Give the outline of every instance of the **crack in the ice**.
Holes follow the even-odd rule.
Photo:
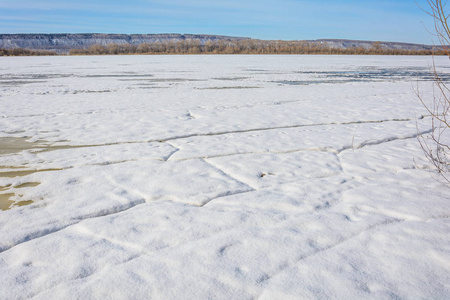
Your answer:
[[[87,166],[101,166],[112,165],[125,163],[130,162],[135,162],[140,160],[138,159],[130,159],[128,160],[111,161],[107,161],[99,163],[89,163],[85,164],[86,167]],[[84,165],[80,165],[80,166],[84,166]]]
[[[206,159],[226,157],[238,155],[242,155],[263,154],[286,154],[300,152],[325,152],[329,153],[338,154],[338,151],[332,148],[326,147],[324,148],[304,148],[294,149],[283,151],[247,151],[231,153],[217,154],[218,155],[198,156],[188,157],[184,158],[172,159],[172,161],[184,161],[200,159]]]
[[[383,222],[374,224],[375,225],[370,225],[366,228],[351,236],[347,238],[341,240],[334,244],[325,247],[319,248],[314,253],[306,254],[298,258],[296,263],[309,258],[318,254],[336,247],[353,239],[356,238],[362,234],[369,231],[377,229],[381,227],[387,226],[392,224],[396,224],[404,222],[406,220],[394,218],[393,219],[389,219]]]
[[[37,231],[30,233],[17,241],[9,245],[0,246],[0,253],[6,251],[23,243],[31,241],[57,232],[80,223],[85,220],[90,219],[121,213],[138,205],[146,203],[145,197],[142,193],[138,191],[132,190],[131,192],[138,195],[141,198],[137,201],[130,202],[127,206],[119,210],[112,208],[112,212],[110,208],[105,212],[98,212],[93,216],[81,216],[73,219],[68,224],[58,227],[51,229],[46,229],[41,231]],[[239,191],[235,192],[227,191],[220,194],[216,197],[211,199],[199,206],[201,207],[210,202],[218,198],[226,196],[254,191],[254,189],[246,184],[232,177],[231,175],[227,174],[220,169],[216,167],[205,161],[204,162],[217,170],[222,174],[249,189],[250,190]],[[109,178],[113,185],[117,186],[123,189],[126,191],[130,190],[118,183],[112,178]],[[166,160],[170,158],[171,155],[179,150],[177,147],[169,156]],[[113,162],[116,163],[122,163],[126,161],[124,161]]]
[[[372,141],[365,141],[362,143],[361,143],[357,149],[360,149],[366,146],[373,145],[378,145],[380,144],[398,140],[404,140],[416,138],[421,135],[429,133],[433,131],[433,129],[428,129],[430,130],[421,131],[423,132],[413,134],[408,136],[398,137],[389,137],[384,139]]]
[[[164,159],[164,161],[167,161],[165,162],[169,161],[172,156],[176,153],[180,151],[181,150],[177,147],[176,147],[173,145],[167,142],[165,143],[167,144],[172,147],[173,147],[173,151],[167,155]]]
[[[164,139],[154,140],[155,141],[163,142],[188,138],[192,137],[211,136],[216,136],[228,134],[242,133],[253,132],[274,130],[281,129],[297,128],[306,127],[320,126],[335,125],[341,125],[364,124],[378,123],[391,122],[404,122],[414,120],[409,118],[407,119],[396,119],[374,120],[362,121],[340,122],[323,123],[309,124],[302,124],[281,126],[267,127],[255,128],[238,130],[222,131],[211,133],[196,133],[165,138]],[[154,142],[150,140],[146,142]]]
[[[399,140],[404,140],[413,139],[425,134],[429,133],[433,131],[434,130],[431,129],[423,131],[417,133],[405,136],[397,137],[393,137],[393,136],[378,140],[367,140],[363,142],[356,147],[350,146],[346,146],[338,150],[337,149],[337,154],[339,154],[347,150],[357,150],[365,147],[368,146],[380,145],[381,144]]]
[[[36,152],[44,152],[63,149],[96,147],[118,145],[133,144],[156,143],[162,143],[171,141],[176,140],[185,139],[193,137],[198,137],[219,136],[221,135],[232,134],[254,132],[275,130],[282,129],[296,128],[320,126],[339,125],[365,124],[369,124],[389,122],[404,122],[411,121],[414,119],[401,119],[393,118],[395,119],[373,120],[360,121],[340,122],[321,123],[309,124],[301,124],[280,126],[255,128],[236,130],[222,131],[206,133],[196,133],[188,134],[157,139],[152,139],[145,141],[133,141],[115,142],[100,144],[74,145],[57,145],[43,146],[43,150]]]
[[[255,191],[258,189],[254,187],[251,184],[243,182],[244,181],[239,180],[232,175],[226,172],[217,166],[216,166],[210,162],[209,162],[204,159],[201,160],[218,171],[223,175],[243,185],[249,189],[246,191]]]
[[[362,234],[369,231],[377,229],[381,227],[387,226],[392,224],[396,224],[404,222],[406,220],[400,219],[392,218],[382,222],[371,225],[355,234],[347,238],[345,238],[335,243],[325,247],[318,248],[312,253],[307,254],[303,255],[296,259],[296,261],[290,264],[287,263],[267,279],[266,283],[282,273],[286,270],[293,267],[302,261],[316,255],[332,249],[341,245],[347,242],[356,238]],[[259,299],[262,294],[263,290],[261,292],[255,299]],[[267,287],[267,283],[265,284]]]
[[[244,191],[231,192],[229,191],[221,193],[216,197],[208,200],[202,204],[200,205],[196,205],[199,207],[203,207],[215,200],[230,196],[236,195],[249,193],[258,191],[254,189],[250,190]]]
[[[425,220],[424,222],[428,222],[434,220],[438,220],[449,219],[450,217],[450,213],[446,214],[445,214],[433,216]]]
[[[93,233],[93,232],[84,228],[84,230],[80,230],[79,233],[99,239],[101,239],[109,242],[109,243],[117,245],[123,248],[131,249],[138,253],[133,255],[119,263],[118,263],[113,267],[120,265],[126,264],[130,262],[135,259],[139,258],[145,255],[152,255],[161,251],[167,251],[168,249],[172,249],[181,245],[186,245],[191,243],[195,243],[212,237],[218,235],[235,230],[237,230],[233,227],[226,229],[220,229],[216,232],[211,235],[190,239],[182,243],[176,243],[171,245],[167,245],[153,249],[148,249],[148,246],[142,246],[138,244],[127,242]],[[106,267],[102,267],[101,269],[94,270],[85,276],[76,278],[69,280],[70,282],[95,275],[103,270]],[[223,255],[225,249],[223,247],[219,250],[219,254]],[[228,245],[228,247],[240,243],[237,241]]]
[[[60,231],[77,224],[85,220],[91,219],[108,216],[120,213],[128,210],[139,205],[146,203],[145,199],[139,199],[138,201],[134,201],[129,203],[124,207],[120,208],[105,209],[94,214],[94,215],[90,214],[72,219],[70,223],[59,227],[33,232],[27,235],[21,239],[12,244],[8,245],[0,245],[0,253],[4,252],[22,244],[28,242],[41,238]]]
[[[147,202],[146,195],[136,190],[132,190],[119,183],[110,176],[108,178],[112,185],[120,188],[130,194],[134,194],[138,196],[138,199],[132,200],[129,203],[125,204],[120,208],[115,207],[104,209],[99,211],[93,215],[89,214],[85,216],[81,216],[74,218],[72,223],[64,225],[58,228],[49,229],[41,231],[37,231],[33,233],[27,235],[13,245],[7,246],[0,246],[0,253],[1,253],[23,243],[37,239],[59,231],[69,227],[77,224],[85,220],[90,219],[102,217],[117,214],[123,212],[141,204],[145,204]]]

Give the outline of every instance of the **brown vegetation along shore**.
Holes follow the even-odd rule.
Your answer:
[[[213,41],[209,40],[204,43],[197,39],[187,39],[176,41],[161,41],[150,43],[143,43],[138,45],[130,44],[117,44],[113,43],[105,45],[95,44],[86,49],[72,49],[67,53],[70,55],[108,55],[131,54],[241,54],[313,54],[336,55],[446,55],[442,50],[414,50],[383,48],[379,42],[374,42],[371,48],[358,47],[344,48],[337,48],[331,47],[324,43],[318,42],[296,41],[269,41],[248,39],[235,41],[217,40]],[[9,49],[4,49],[0,48],[0,56],[8,56],[57,55],[55,51],[37,50],[30,50],[21,48]]]
[[[55,51],[41,50],[33,50],[21,48],[17,48],[9,49],[0,48],[0,56],[51,56],[58,55]]]
[[[380,42],[374,43],[370,49],[361,47],[343,48],[333,48],[319,42],[291,41],[274,41],[250,40],[226,41],[222,40],[212,41],[208,41],[203,44],[198,40],[164,41],[152,43],[144,43],[139,45],[123,44],[93,45],[86,49],[73,49],[69,51],[69,55],[88,55],[141,54],[315,54],[370,55],[441,55],[443,51],[423,50],[387,49],[381,47]]]

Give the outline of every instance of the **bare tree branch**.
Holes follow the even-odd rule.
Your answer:
[[[439,174],[450,183],[450,93],[450,89],[442,78],[438,74],[434,60],[432,69],[434,78],[433,101],[431,105],[426,103],[422,95],[416,90],[416,94],[423,105],[431,116],[431,122],[432,130],[430,134],[417,137],[427,159],[435,166]],[[446,55],[450,57],[450,30],[448,22],[450,15],[446,10],[447,1],[443,2],[440,0],[427,0],[430,10],[424,11],[434,19],[434,35],[438,37],[440,44]]]

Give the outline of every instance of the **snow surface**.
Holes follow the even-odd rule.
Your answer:
[[[450,188],[438,176],[425,157],[415,136],[431,131],[431,121],[415,93],[416,88],[430,102],[432,93],[429,68],[432,63],[431,57],[333,56],[161,56],[9,57],[0,59],[0,143],[5,149],[0,154],[0,195],[17,202],[8,210],[0,211],[0,299],[305,299],[444,299],[450,296]],[[448,58],[436,57],[438,72],[448,72]],[[21,200],[32,200],[33,204],[18,206]]]

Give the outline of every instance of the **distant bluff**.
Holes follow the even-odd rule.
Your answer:
[[[381,49],[402,50],[413,50],[417,51],[426,50],[432,50],[440,48],[438,47],[429,45],[409,43],[395,42],[371,41],[354,40],[340,39],[319,39],[317,40],[311,40],[306,42],[313,42],[317,43],[324,44],[331,48],[346,49],[353,48],[357,48],[361,47],[365,49],[369,49],[375,47],[380,47]]]
[[[88,33],[80,34],[0,34],[0,48],[12,49],[15,48],[22,48],[38,50],[49,50],[61,53],[67,52],[71,49],[82,49],[87,48],[95,44],[103,45],[112,44],[130,44],[137,45],[145,43],[150,43],[166,41],[176,41],[192,39],[197,39],[204,43],[209,40],[214,41],[220,40],[229,41],[237,41],[251,38],[245,37],[238,37],[214,35],[196,34],[110,34]]]
[[[238,37],[217,35],[195,34],[179,34],[175,33],[169,34],[111,34],[93,33],[63,34],[0,34],[0,48],[10,49],[17,48],[23,48],[35,50],[47,50],[54,51],[58,53],[66,53],[71,49],[86,49],[95,44],[101,45],[114,44],[126,44],[137,45],[145,43],[166,42],[171,41],[175,42],[185,40],[199,40],[203,44],[209,40],[214,42],[219,40],[226,41],[233,41],[252,40],[248,37]],[[314,40],[297,41],[310,44],[323,45],[331,48],[342,49],[360,48],[369,49],[376,47],[383,49],[400,50],[412,50],[416,51],[437,49],[433,46],[418,44],[394,42],[383,42],[337,39],[320,39]]]

